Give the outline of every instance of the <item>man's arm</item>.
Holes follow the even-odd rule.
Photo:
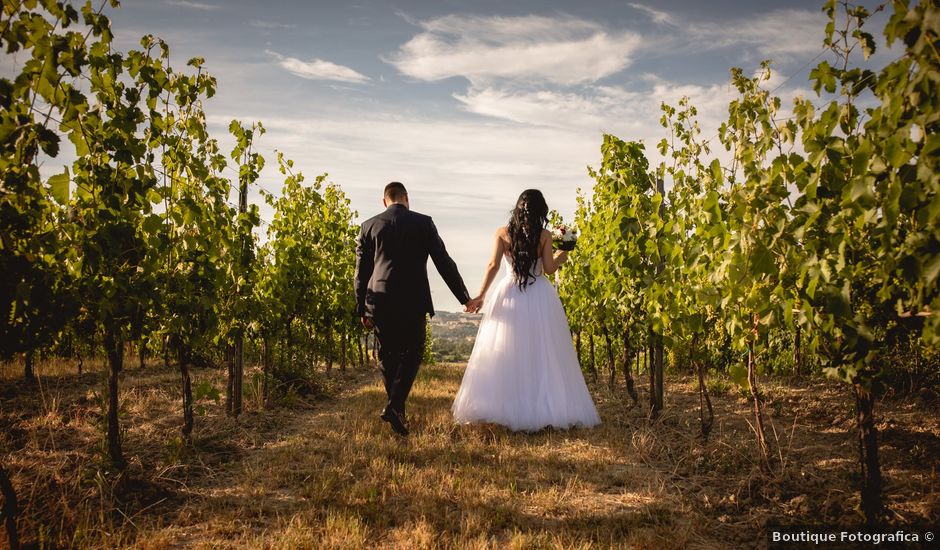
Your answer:
[[[437,270],[453,294],[461,304],[466,304],[471,298],[467,290],[463,280],[458,271],[456,264],[447,252],[443,242],[433,222],[429,220],[430,227],[429,254]]]
[[[368,235],[365,227],[362,227],[357,238],[356,255],[355,281],[356,305],[356,314],[361,317],[366,317],[366,306],[365,302],[368,286],[374,270],[374,253],[375,247],[373,239]]]

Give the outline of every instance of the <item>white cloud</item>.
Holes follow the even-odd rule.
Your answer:
[[[529,126],[550,128],[570,133],[596,136],[603,132],[612,133],[629,140],[644,140],[651,148],[667,131],[660,126],[661,104],[666,103],[675,106],[683,96],[689,96],[691,104],[696,107],[703,132],[702,139],[706,139],[715,133],[719,125],[727,116],[727,105],[735,95],[730,86],[722,83],[708,86],[680,84],[653,78],[642,90],[629,90],[615,86],[591,86],[578,92],[536,91],[509,90],[504,88],[471,88],[466,94],[454,96],[466,111]],[[652,150],[647,152],[651,161],[658,161],[656,152]]]
[[[526,16],[522,17],[487,17],[450,15],[418,23],[423,31],[401,46],[397,52],[383,59],[404,74],[422,80],[437,80],[460,75],[478,85],[497,79],[533,80],[568,85],[595,81],[620,72],[631,63],[631,56],[641,45],[640,36],[629,32],[610,33],[598,24],[571,17]]]
[[[521,92],[489,87],[479,89],[471,88],[466,94],[454,96],[468,112],[507,120],[518,123],[560,128],[578,127],[600,129],[608,119],[606,111],[615,106],[610,96],[603,93],[588,94],[561,92],[544,90],[528,92]]]
[[[216,5],[197,2],[192,2],[185,0],[168,0],[164,3],[168,5],[205,11],[212,11],[217,9],[221,6]]]
[[[694,23],[685,27],[685,34],[691,46],[709,48],[738,47],[751,48],[762,56],[770,56],[785,59],[792,57],[817,53],[822,50],[823,29],[825,25],[825,15],[816,10],[779,9],[764,14],[737,21],[728,21],[720,23]]]
[[[676,24],[675,20],[671,14],[650,7],[642,4],[634,3],[628,3],[629,6],[646,14],[653,22],[663,24],[674,25]]]
[[[744,52],[746,57],[753,57],[755,53],[762,57],[771,57],[779,61],[801,60],[805,56],[822,51],[822,31],[827,20],[821,10],[789,9],[778,9],[767,12],[735,18],[725,18],[721,22],[684,20],[680,15],[659,10],[640,3],[628,3],[629,6],[644,13],[655,23],[678,27],[682,32],[666,37],[648,34],[644,36],[647,40],[644,50],[658,53],[687,51],[696,52],[721,48],[737,48]]]
[[[370,81],[368,77],[348,67],[320,59],[314,59],[306,62],[296,58],[283,56],[276,52],[268,50],[264,52],[275,57],[278,65],[289,72],[299,77],[314,80],[326,80],[356,83],[362,83]]]

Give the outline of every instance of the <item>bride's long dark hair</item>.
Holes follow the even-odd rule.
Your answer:
[[[512,268],[516,279],[521,290],[525,290],[528,285],[536,280],[531,271],[538,261],[540,237],[548,221],[548,207],[541,192],[536,189],[527,189],[519,197],[508,224],[508,231],[510,243],[509,250],[512,262]]]

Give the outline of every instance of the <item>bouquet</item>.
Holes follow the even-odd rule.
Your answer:
[[[552,236],[554,248],[564,251],[570,251],[574,249],[578,238],[577,229],[561,224],[556,226],[552,232]]]

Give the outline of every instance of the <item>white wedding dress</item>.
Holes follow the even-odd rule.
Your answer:
[[[588,390],[576,356],[567,319],[556,289],[543,274],[541,258],[533,270],[536,280],[528,285],[524,291],[519,288],[508,259],[504,257],[505,275],[493,285],[482,308],[483,315],[472,352],[452,409],[455,421],[459,423],[492,422],[506,426],[514,431],[536,431],[548,426],[567,428],[574,426],[592,427],[601,422]]]

